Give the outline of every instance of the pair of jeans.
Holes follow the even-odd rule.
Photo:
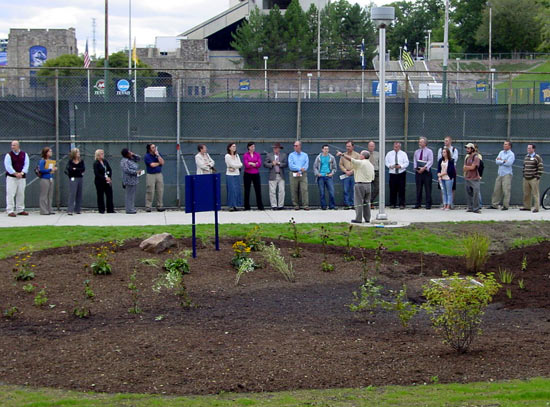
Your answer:
[[[334,185],[332,177],[324,176],[318,176],[317,179],[320,195],[320,203],[322,208],[324,209],[327,207],[326,200],[326,193],[325,189],[328,191],[329,199],[328,198],[329,204],[329,208],[331,209],[335,208],[334,193]]]
[[[76,212],[77,213],[81,212],[82,193],[83,183],[83,177],[70,177],[69,180],[69,190],[68,207],[67,212],[70,213]]]
[[[354,186],[355,184],[354,177],[353,175],[343,179],[343,181],[344,205],[347,206],[354,206],[353,198],[354,190]]]
[[[232,208],[242,207],[242,197],[240,180],[240,176],[236,175],[226,175],[227,199],[227,207]]]
[[[442,188],[443,204],[445,205],[452,206],[453,204],[452,188],[453,186],[453,179],[445,180],[442,179],[441,182]]]

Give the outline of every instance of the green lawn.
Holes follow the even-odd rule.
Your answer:
[[[175,397],[141,394],[118,394],[84,393],[51,389],[37,389],[15,386],[0,386],[0,405],[7,407],[102,406],[160,406],[167,407],[184,406],[195,407],[218,406],[270,406],[275,407],[306,406],[349,407],[355,406],[398,407],[454,407],[494,406],[503,407],[541,407],[550,406],[550,379],[537,378],[524,381],[488,382],[461,384],[424,384],[406,387],[401,386],[373,387],[354,389],[306,390],[272,393],[242,394],[227,393],[211,396]]]
[[[33,251],[47,248],[76,245],[95,242],[136,238],[145,238],[156,233],[169,232],[177,238],[191,236],[191,227],[187,225],[170,225],[166,226],[119,226],[113,227],[69,226],[51,227],[45,226],[0,228],[0,258],[8,257],[20,251]],[[462,246],[458,237],[432,233],[427,229],[411,226],[404,228],[374,228],[354,227],[350,236],[350,244],[355,247],[373,249],[378,247],[380,243],[389,250],[419,252],[458,256],[463,254]],[[292,231],[288,224],[260,224],[263,239],[292,239]],[[297,224],[300,243],[321,243],[320,234],[321,224]],[[331,235],[331,245],[345,246],[349,225],[345,223],[326,225]],[[253,225],[225,224],[219,227],[219,235],[225,237],[243,238]],[[214,235],[214,225],[197,225],[197,237],[202,238]]]

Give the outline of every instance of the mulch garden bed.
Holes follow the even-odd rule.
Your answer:
[[[0,310],[16,305],[19,311],[13,319],[0,319],[0,383],[55,387],[87,391],[183,394],[211,394],[223,391],[247,392],[318,388],[355,387],[374,385],[485,381],[550,375],[550,243],[491,255],[485,270],[498,273],[499,266],[514,272],[517,277],[511,285],[512,299],[501,289],[484,317],[483,335],[477,338],[468,353],[459,355],[440,342],[423,311],[412,320],[412,329],[404,330],[395,314],[383,311],[364,317],[351,312],[346,306],[361,283],[362,262],[343,260],[345,248],[329,247],[328,260],[336,267],[332,273],[321,272],[322,251],[320,245],[302,244],[304,257],[292,260],[297,276],[296,282],[290,283],[268,266],[242,276],[239,286],[235,286],[235,272],[230,263],[233,240],[222,240],[220,252],[206,246],[199,249],[197,258],[189,260],[191,273],[184,277],[194,308],[182,309],[174,293],[153,293],[152,283],[161,270],[139,261],[145,258],[158,258],[161,264],[179,250],[190,247],[190,239],[178,240],[179,248],[159,255],[141,252],[137,239],[116,247],[111,261],[113,274],[93,277],[88,266],[98,244],[46,250],[34,253],[30,258],[37,276],[30,282],[46,289],[48,303],[41,307],[33,305],[35,293],[25,293],[21,287],[29,282],[15,281],[12,269],[16,261],[15,257],[0,260]],[[375,251],[366,251],[370,271],[386,289],[399,289],[406,283],[411,301],[422,302],[421,287],[431,278],[440,276],[443,269],[464,273],[464,259],[402,252],[381,251],[379,267],[375,262]],[[83,283],[87,279],[96,296],[90,305],[92,317],[80,320],[73,315],[74,306],[84,300]],[[143,313],[131,315],[132,297],[128,285],[134,268],[137,272],[138,301]],[[292,242],[275,241],[288,260]],[[525,289],[518,289],[517,278],[524,278]],[[528,268],[520,270],[525,255]]]

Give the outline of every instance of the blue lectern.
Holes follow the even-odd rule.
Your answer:
[[[215,240],[216,250],[219,250],[218,215],[218,211],[221,210],[221,175],[217,173],[215,174],[187,175],[185,178],[185,209],[186,213],[192,213],[192,242],[193,258],[196,258],[196,229],[195,212],[215,211]]]

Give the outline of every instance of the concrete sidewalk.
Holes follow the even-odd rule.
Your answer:
[[[141,211],[134,215],[128,215],[123,212],[112,214],[100,214],[96,212],[84,212],[79,215],[68,216],[64,210],[53,215],[43,216],[37,212],[31,211],[29,216],[19,216],[11,218],[4,214],[0,221],[0,227],[35,226],[132,226],[155,225],[190,225],[192,220],[191,214],[176,210],[168,210],[164,212],[155,211],[148,213]],[[396,222],[398,226],[421,222],[453,222],[476,221],[514,221],[543,220],[550,221],[550,212],[543,209],[538,213],[534,213],[513,208],[507,211],[484,209],[481,214],[469,213],[463,208],[459,208],[449,211],[443,211],[437,207],[430,210],[420,209],[386,209],[386,213],[390,222]],[[314,209],[309,211],[300,210],[264,211],[255,210],[234,212],[222,211],[218,212],[219,224],[286,223],[293,217],[297,223],[327,223],[350,222],[356,213],[352,210],[326,210]],[[214,224],[214,211],[206,213],[197,213],[196,218],[197,224]],[[372,213],[372,224],[363,224],[363,226],[375,226],[374,222],[378,213],[376,208]]]

